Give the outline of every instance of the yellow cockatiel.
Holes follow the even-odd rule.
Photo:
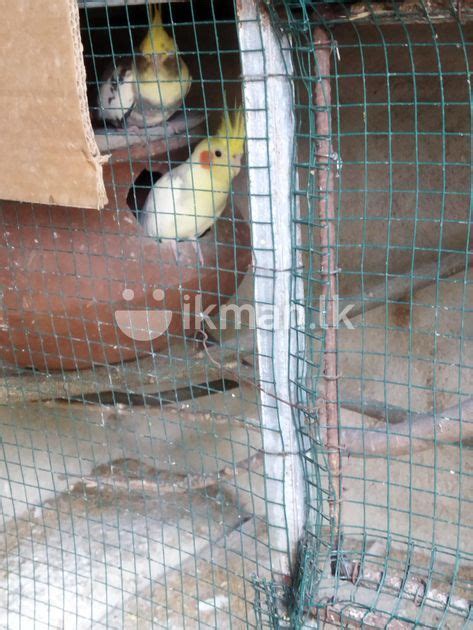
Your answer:
[[[148,32],[139,47],[139,51],[133,56],[119,59],[105,74],[99,90],[97,108],[99,118],[117,127],[123,126],[125,122],[130,126],[142,127],[156,125],[168,119],[179,107],[190,88],[192,79],[187,66],[180,57],[176,44],[163,27],[160,11],[156,6],[154,10],[154,16]]]
[[[232,182],[240,171],[245,142],[244,119],[242,111],[238,109],[232,116],[226,111],[216,135],[203,139],[195,148],[189,159],[160,178],[153,187],[148,196],[140,216],[140,220],[147,234],[164,239],[196,239],[208,229],[220,215],[226,206]]]

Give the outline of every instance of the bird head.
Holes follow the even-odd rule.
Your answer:
[[[155,4],[152,22],[146,35],[139,47],[140,51],[143,55],[152,55],[166,53],[176,53],[176,45],[173,39],[166,31],[163,26],[161,14],[157,6]]]
[[[194,162],[197,162],[202,168],[212,170],[212,176],[227,181],[229,184],[233,178],[237,176],[241,168],[241,161],[244,153],[245,131],[244,118],[242,110],[238,109],[231,116],[226,109],[216,134],[208,138],[201,141],[194,150]]]

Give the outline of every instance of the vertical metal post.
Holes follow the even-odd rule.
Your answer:
[[[291,192],[295,131],[293,105],[292,61],[288,37],[274,31],[265,7],[257,0],[238,0],[238,31],[240,46],[247,133],[247,155],[255,273],[255,301],[257,328],[256,333],[265,460],[266,492],[272,575],[276,581],[287,581],[295,560],[296,549],[305,520],[305,502],[302,466],[292,408],[289,402],[295,400],[295,386],[290,383],[296,375],[297,359],[290,353],[295,344],[290,328],[291,290],[301,296],[302,286],[294,288],[292,274],[293,255],[291,237],[295,232],[291,214],[294,208]],[[274,308],[275,322],[266,324],[268,304]],[[303,351],[299,340],[298,352]]]
[[[317,81],[315,85],[316,125],[318,140],[317,158],[319,163],[318,174],[319,201],[318,212],[321,225],[320,233],[321,247],[321,267],[320,272],[323,282],[322,292],[326,323],[324,353],[324,373],[325,385],[323,410],[326,427],[326,444],[331,485],[329,502],[334,551],[338,550],[340,530],[341,464],[338,409],[337,335],[336,297],[337,293],[337,271],[334,190],[334,156],[331,139],[331,100],[330,67],[331,44],[328,34],[324,29],[317,27],[314,32],[314,38]]]

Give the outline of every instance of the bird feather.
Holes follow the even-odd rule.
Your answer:
[[[242,111],[238,110],[231,118],[226,112],[216,135],[201,141],[196,147],[188,160],[160,178],[149,193],[140,217],[144,230],[148,235],[166,239],[194,239],[204,233],[222,213],[227,203],[233,178],[238,174],[244,146],[244,124]]]
[[[104,74],[98,94],[97,107],[99,118],[116,126],[124,125],[125,120],[131,125],[141,127],[156,125],[166,120],[178,109],[190,88],[192,79],[187,66],[179,55],[176,44],[163,27],[159,9],[155,7],[153,19],[147,33],[135,55],[118,59],[114,65],[110,66]]]

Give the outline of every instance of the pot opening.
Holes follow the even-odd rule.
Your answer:
[[[126,200],[128,206],[134,215],[138,222],[140,222],[140,214],[150,191],[153,185],[162,177],[163,173],[156,171],[151,172],[145,168],[138,176],[130,188]]]

